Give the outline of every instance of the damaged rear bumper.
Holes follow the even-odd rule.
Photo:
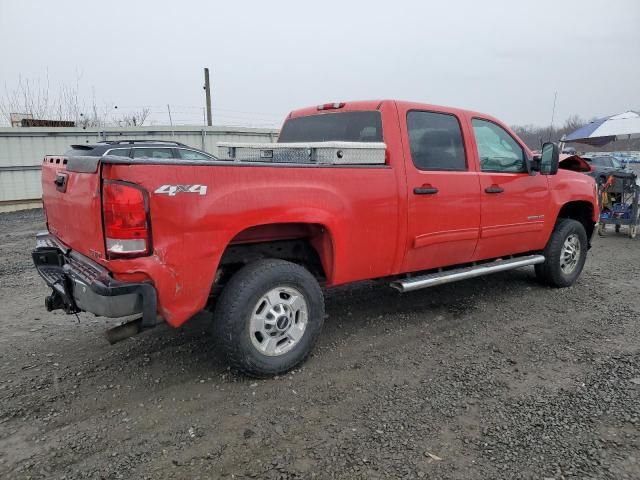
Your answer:
[[[54,292],[45,301],[48,310],[62,309],[69,313],[84,311],[100,316],[114,318],[142,314],[142,327],[151,327],[157,324],[157,297],[155,288],[149,283],[137,283],[121,282],[112,278],[108,270],[83,255],[68,248],[47,232],[36,235],[36,249],[31,253],[37,271]]]

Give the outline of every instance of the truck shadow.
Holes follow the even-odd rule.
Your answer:
[[[500,302],[513,295],[525,295],[532,289],[545,288],[537,285],[532,271],[518,270],[431,288],[414,292],[401,294],[390,288],[384,282],[369,281],[331,289],[325,292],[326,308],[325,325],[319,341],[319,347],[341,341],[346,335],[364,333],[369,329],[391,328],[398,325],[407,326],[414,324],[437,324],[438,330],[453,330],[461,328],[466,318],[474,315],[480,302],[489,305],[495,302]],[[204,312],[195,316],[181,329],[159,328],[139,336],[121,353],[126,357],[121,361],[135,361],[136,357],[156,357],[160,359],[169,352],[173,358],[172,363],[189,364],[190,372],[197,376],[224,372],[228,369],[216,348],[216,341],[208,331],[211,314]]]

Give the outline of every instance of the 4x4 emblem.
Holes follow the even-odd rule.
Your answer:
[[[205,185],[193,184],[195,185],[163,185],[156,189],[153,193],[160,194],[166,194],[170,196],[174,196],[178,193],[197,193],[201,195],[206,195],[207,191],[207,186]]]

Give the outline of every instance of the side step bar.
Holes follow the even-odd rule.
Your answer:
[[[498,260],[474,266],[466,267],[404,279],[396,280],[389,285],[401,292],[407,292],[461,280],[473,278],[489,274],[542,263],[545,261],[545,257],[541,255],[530,255],[528,256],[520,257],[503,260]]]

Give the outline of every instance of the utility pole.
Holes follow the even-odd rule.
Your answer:
[[[204,68],[205,85],[204,86],[206,98],[207,122],[207,126],[212,126],[212,121],[211,98],[210,86],[209,73],[209,68]]]

